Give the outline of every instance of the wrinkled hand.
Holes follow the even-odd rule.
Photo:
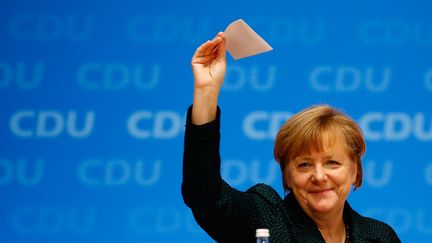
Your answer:
[[[213,40],[209,40],[201,45],[196,51],[192,59],[192,68],[194,77],[194,81],[195,89],[201,89],[205,90],[210,89],[214,90],[215,92],[219,92],[220,88],[222,85],[226,70],[226,56],[224,34],[223,32],[219,32],[214,38]]]

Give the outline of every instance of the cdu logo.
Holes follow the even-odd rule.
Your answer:
[[[161,66],[156,64],[151,67],[147,65],[141,64],[131,65],[123,63],[104,63],[92,62],[90,63],[85,63],[77,70],[77,78],[79,86],[83,89],[89,91],[115,91],[124,90],[130,87],[143,91],[153,90],[160,81]]]
[[[301,19],[291,19],[283,17],[275,17],[269,16],[265,18],[258,18],[251,20],[251,25],[258,29],[262,29],[262,35],[269,39],[272,43],[277,44],[288,44],[297,43],[305,45],[315,45],[323,41],[326,29],[326,25],[325,21],[321,20]]]
[[[264,183],[270,185],[277,181],[280,177],[280,168],[277,162],[271,160],[264,162],[258,159],[254,159],[249,162],[241,160],[224,160],[221,166],[221,171],[222,177],[229,183],[234,186],[242,186],[260,183]]]
[[[178,113],[174,111],[166,111],[160,110],[162,111],[151,112],[153,111],[137,111],[131,114],[127,122],[127,129],[129,134],[133,137],[139,139],[147,139],[151,138],[160,139],[171,139],[177,137],[183,130],[183,121],[185,120],[185,116]]]
[[[14,160],[6,158],[0,158],[0,186],[4,186],[9,185],[15,183],[19,185],[28,187],[32,186],[36,186],[40,184],[44,176],[45,172],[45,159],[40,158],[33,161],[25,158],[19,158]]]
[[[147,43],[168,44],[172,43],[177,44],[181,41],[194,43],[198,40],[206,38],[210,32],[209,30],[210,22],[208,18],[204,18],[196,19],[189,17],[161,16],[152,17],[150,16],[137,16],[129,19],[127,23],[127,36],[131,41],[139,43]]]
[[[374,141],[384,140],[387,141],[402,141],[408,139],[412,136],[418,140],[425,142],[432,141],[432,117],[427,115],[420,112],[412,115],[402,112],[391,112],[387,113],[377,112],[370,112],[363,115],[359,120],[359,124],[365,135],[366,139]]]
[[[23,62],[19,62],[14,64],[5,62],[0,62],[0,90],[10,87],[15,86],[20,89],[28,91],[37,89],[41,83],[44,78],[46,66],[44,62],[38,62],[31,64]]]
[[[78,116],[78,112],[73,110],[63,112],[52,110],[44,110],[40,111],[30,110],[22,110],[24,111],[19,111],[12,115],[10,122],[10,128],[12,133],[17,136],[23,138],[37,137],[38,138],[48,138],[57,137],[63,134],[66,134],[71,137],[78,138],[84,138],[89,136],[92,132],[95,120],[95,113],[92,111],[85,112],[84,117]]]
[[[243,119],[242,128],[244,133],[249,139],[254,140],[269,140],[274,139],[279,129],[286,120],[292,116],[292,113],[288,112],[275,112],[259,111],[255,111],[250,113]]]
[[[21,207],[13,211],[10,220],[12,230],[18,234],[24,235],[33,234],[44,235],[63,234],[67,233],[76,234],[86,234],[92,231],[95,226],[95,219],[96,215],[95,210],[91,208],[79,209],[74,207],[70,208],[50,207]]]
[[[370,217],[378,218],[388,223],[393,226],[398,233],[415,232],[419,235],[421,234],[428,235],[432,235],[432,227],[429,222],[430,222],[431,214],[430,216],[431,211],[429,209],[419,208],[407,209],[409,208],[401,208],[387,207],[385,208],[371,208],[367,210],[365,214]]]
[[[177,208],[169,207],[161,207],[157,208],[149,206],[142,206],[133,209],[129,216],[129,225],[132,232],[139,234],[167,234],[174,233],[180,231],[183,233],[188,232],[195,234],[203,233],[202,229],[198,226],[194,219],[191,215],[189,211],[181,210]]]
[[[235,91],[239,91],[249,85],[252,90],[259,91],[267,91],[271,89],[274,85],[276,80],[277,68],[273,65],[266,67],[255,65],[250,67],[246,67],[238,65],[231,65],[227,67],[226,76],[222,89],[226,90]],[[248,80],[251,83],[247,83]]]
[[[379,188],[384,187],[390,184],[391,182],[392,177],[393,173],[393,164],[394,164],[391,160],[387,160],[382,164],[377,162],[373,160],[370,160],[364,163],[364,175],[365,183],[370,186],[374,188]],[[381,167],[382,168],[377,168],[377,167]]]
[[[110,159],[106,160],[96,159],[87,159],[82,161],[78,169],[78,179],[84,184],[90,186],[117,186],[126,184],[132,182],[142,186],[153,186],[160,180],[162,163],[160,160],[149,162],[139,160],[135,161],[130,161],[123,159]]]
[[[313,89],[320,92],[332,91],[341,92],[350,92],[359,90],[361,86],[372,92],[385,92],[389,87],[392,70],[388,67],[381,69],[370,67],[363,69],[354,67],[346,66],[335,67],[329,66],[321,66],[314,69],[310,74],[310,82]]]
[[[368,45],[378,45],[397,46],[411,44],[416,44],[420,46],[432,47],[432,31],[431,24],[423,21],[409,21],[401,19],[385,20],[372,19],[363,22],[360,26],[358,32],[361,41]]]
[[[10,19],[9,24],[9,31],[12,38],[21,41],[31,41],[50,42],[67,40],[73,42],[83,42],[88,40],[91,36],[94,30],[94,16],[84,16],[66,15],[66,16],[51,14],[17,14]]]

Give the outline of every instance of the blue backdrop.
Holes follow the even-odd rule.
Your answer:
[[[191,104],[193,83],[190,67],[190,60],[195,48],[238,18],[242,18],[274,48],[273,52],[237,61],[228,56],[228,69],[220,101],[222,112],[222,174],[235,188],[244,189],[258,182],[265,182],[275,187],[282,194],[280,174],[272,156],[273,138],[281,123],[292,114],[312,104],[326,103],[342,109],[358,121],[364,131],[368,146],[364,162],[364,185],[350,195],[349,202],[361,213],[384,221],[392,225],[404,242],[432,242],[432,209],[430,205],[432,184],[432,61],[432,18],[430,1],[253,1],[93,1],[38,1],[5,0],[0,3],[0,243],[43,242],[207,242],[213,242],[196,224],[180,193],[185,109]]]

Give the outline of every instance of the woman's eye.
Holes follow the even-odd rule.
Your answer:
[[[328,163],[329,164],[335,166],[339,165],[341,164],[337,161],[333,160],[329,160]]]
[[[302,162],[298,164],[298,168],[307,168],[311,165],[307,162]]]

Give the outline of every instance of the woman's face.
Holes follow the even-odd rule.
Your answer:
[[[351,185],[355,182],[357,172],[355,162],[350,158],[344,138],[336,137],[331,143],[328,141],[323,141],[323,152],[314,152],[310,154],[305,154],[293,159],[289,163],[286,171],[287,181],[288,185],[303,209],[310,216],[317,215],[315,216],[333,213],[342,212],[344,203],[351,189]]]

